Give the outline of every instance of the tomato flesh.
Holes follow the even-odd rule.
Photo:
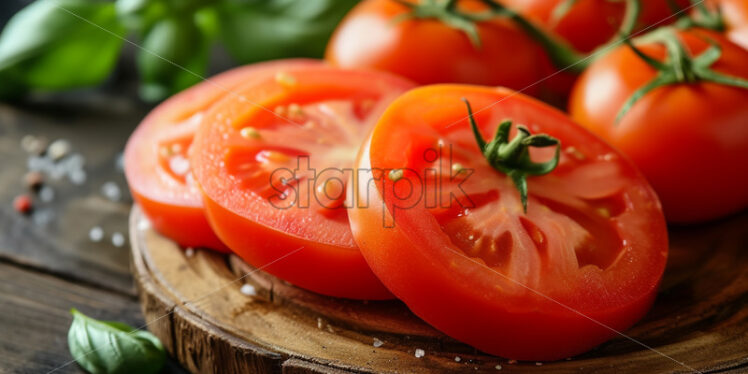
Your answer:
[[[317,61],[300,59],[258,64],[234,69],[211,78],[176,95],[162,103],[145,118],[129,139],[125,151],[125,173],[133,197],[157,231],[174,240],[183,247],[205,247],[225,252],[229,249],[221,242],[210,227],[203,211],[200,193],[192,178],[189,156],[193,138],[198,125],[207,109],[239,84],[278,67],[321,64]]]
[[[362,170],[403,170],[402,182],[371,173],[375,190],[362,181],[351,187],[358,198],[371,203],[357,206],[349,214],[354,237],[367,261],[382,282],[416,314],[440,330],[483,351],[515,359],[553,360],[584,352],[616,334],[594,321],[621,332],[644,315],[653,301],[667,258],[667,231],[657,197],[635,168],[614,150],[549,106],[508,90],[446,85],[415,89],[395,101],[380,120],[360,154],[357,165]],[[485,138],[489,138],[501,120],[509,118],[536,133],[543,132],[560,139],[563,146],[559,167],[548,175],[529,178],[528,212],[524,214],[518,193],[509,178],[489,166],[478,149],[467,121],[463,97],[470,100]],[[429,205],[429,192],[421,196],[407,195],[411,185],[415,191],[435,191],[448,204]],[[532,159],[549,159],[552,149],[531,150]],[[472,174],[463,178],[455,177],[455,170]]]
[[[347,176],[344,169],[351,169],[359,146],[376,119],[390,101],[413,85],[409,82],[383,73],[350,71],[322,66],[279,70],[277,75],[239,87],[237,94],[222,101],[207,114],[197,134],[193,161],[196,179],[203,192],[208,216],[220,238],[234,251],[251,264],[303,288],[331,296],[364,299],[383,299],[393,297],[370,271],[352,238],[345,208]]]

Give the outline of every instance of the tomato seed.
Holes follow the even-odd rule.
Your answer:
[[[279,84],[285,87],[290,87],[294,86],[297,82],[296,78],[289,74],[281,71],[282,72],[278,72],[275,76],[275,81]]]
[[[243,138],[248,139],[258,139],[260,138],[260,134],[255,128],[251,127],[245,127],[240,130],[240,134]]]

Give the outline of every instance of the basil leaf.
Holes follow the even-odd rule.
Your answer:
[[[342,18],[359,0],[227,0],[217,6],[219,15],[222,41],[231,55],[241,63],[248,63],[265,60],[288,57],[322,57],[327,41]]]
[[[54,90],[93,85],[105,79],[114,67],[121,49],[122,40],[114,35],[123,36],[125,31],[123,26],[118,22],[113,3],[85,0],[38,0],[17,13],[8,23],[0,36],[0,74],[11,76],[13,80],[33,89]]]
[[[124,323],[99,321],[86,316],[74,309],[70,310],[74,318],[68,333],[68,341],[70,353],[79,365],[92,374],[103,374],[136,373],[148,374],[159,372],[166,360],[166,355],[162,344],[156,337],[147,331],[137,330]]]
[[[195,17],[171,17],[162,20],[155,24],[146,36],[143,43],[144,50],[139,51],[137,62],[142,79],[141,96],[148,101],[160,100],[199,82],[207,69],[209,40],[195,22]]]
[[[137,32],[140,37],[144,34],[159,20],[169,14],[169,10],[164,0],[117,0],[115,4],[117,15],[121,22],[125,25],[128,30]]]

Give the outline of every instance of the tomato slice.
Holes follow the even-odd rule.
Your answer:
[[[125,151],[125,173],[133,197],[140,206],[156,230],[185,247],[205,247],[227,252],[228,248],[221,242],[210,227],[203,211],[200,192],[193,180],[188,156],[197,126],[207,109],[241,83],[277,69],[293,66],[320,65],[319,61],[298,59],[251,65],[225,72],[175,95],[158,106],[144,119],[129,139]]]
[[[379,121],[357,159],[359,179],[350,188],[356,191],[356,203],[349,215],[354,237],[367,261],[380,280],[417,315],[440,330],[483,351],[515,359],[546,360],[565,358],[585,351],[627,328],[644,315],[652,303],[665,266],[667,254],[667,230],[657,196],[632,164],[611,147],[568,119],[564,114],[536,100],[508,90],[458,85],[441,85],[414,89],[394,102]],[[504,118],[526,126],[534,133],[545,133],[562,141],[559,166],[550,174],[528,178],[529,198],[525,214],[518,193],[508,176],[490,167],[478,147],[470,127],[463,97],[472,104],[477,122],[486,140]],[[554,149],[530,148],[532,160],[551,159]]]
[[[238,87],[236,94],[215,105],[206,116],[197,133],[193,157],[194,175],[204,194],[207,214],[219,237],[247,262],[296,285],[325,295],[363,299],[384,299],[393,297],[371,272],[354,242],[348,223],[345,191],[359,145],[389,102],[413,86],[409,81],[384,73],[355,71],[317,66],[285,69],[274,76]]]

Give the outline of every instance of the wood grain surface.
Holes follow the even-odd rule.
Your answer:
[[[442,335],[419,320],[400,302],[360,302],[330,298],[304,291],[247,265],[235,257],[199,250],[190,255],[150,229],[138,210],[134,209],[130,220],[133,268],[148,328],[163,340],[176,359],[193,373],[285,372],[290,373],[386,372],[391,373],[495,372],[499,364],[503,372],[587,373],[618,373],[745,372],[748,367],[748,213],[709,225],[671,229],[671,253],[667,271],[655,306],[645,319],[621,336],[581,356],[555,362],[510,362],[502,358],[483,354],[470,347]],[[257,295],[248,295],[240,291],[243,284],[253,285]],[[425,357],[414,357],[415,349],[424,349]]]

